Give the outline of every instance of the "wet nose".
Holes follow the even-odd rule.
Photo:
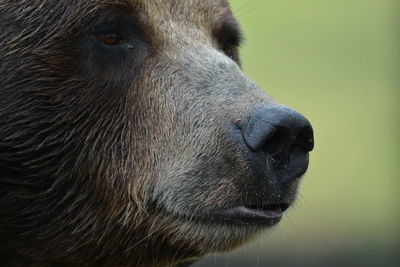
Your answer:
[[[299,163],[307,161],[308,165],[308,152],[312,150],[314,145],[313,130],[309,121],[301,114],[285,106],[269,106],[256,109],[246,120],[240,122],[239,127],[242,133],[243,138],[247,146],[254,152],[258,152],[262,153],[266,161],[273,165],[275,169],[287,168],[289,164],[304,165]],[[304,172],[308,166],[302,166]]]

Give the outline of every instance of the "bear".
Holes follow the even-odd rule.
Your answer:
[[[286,210],[295,200],[299,183],[308,166],[309,154],[314,145],[312,125],[303,115],[279,103],[260,89],[242,73],[239,57],[239,49],[242,39],[240,28],[226,0],[34,0],[30,1],[0,0],[0,265],[11,266],[187,266],[209,253],[230,251],[278,223]]]

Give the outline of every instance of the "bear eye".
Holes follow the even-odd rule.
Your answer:
[[[242,36],[237,22],[229,18],[224,21],[219,26],[214,29],[213,34],[218,43],[219,48],[229,57],[238,62],[238,48],[242,41]]]
[[[235,53],[236,48],[231,46],[228,46],[223,48],[223,52],[229,57],[234,60],[236,59]]]
[[[101,33],[96,35],[97,40],[106,45],[111,46],[117,45],[121,43],[122,41],[121,37],[117,34],[113,33]]]

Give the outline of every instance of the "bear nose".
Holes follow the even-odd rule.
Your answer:
[[[256,109],[248,119],[239,123],[239,127],[242,132],[243,138],[248,147],[254,152],[263,152],[266,159],[277,169],[283,168],[289,164],[291,160],[296,161],[300,154],[304,157],[312,150],[314,145],[313,130],[309,121],[301,114],[285,106],[270,106]]]

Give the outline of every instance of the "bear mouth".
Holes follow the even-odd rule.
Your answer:
[[[281,221],[284,212],[288,209],[289,205],[288,203],[281,203],[279,204],[257,205],[244,205],[226,209],[218,213],[217,218],[225,221],[229,221],[233,223],[248,224],[254,224],[271,226]]]
[[[168,209],[162,208],[159,204],[157,207],[158,213],[164,214],[168,217],[172,216],[172,217],[180,220],[189,221],[196,223],[205,224],[209,226],[214,224],[217,225],[226,225],[250,227],[270,227],[280,222],[285,211],[290,207],[291,203],[285,203],[275,204],[247,204],[235,206],[211,212],[191,214],[184,212],[168,211]]]

